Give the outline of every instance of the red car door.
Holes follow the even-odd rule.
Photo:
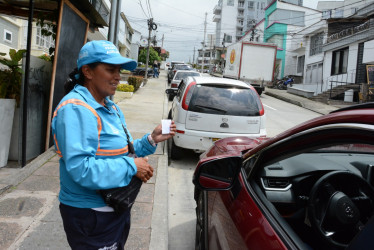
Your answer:
[[[286,247],[278,236],[253,200],[246,187],[243,179],[240,174],[239,179],[230,191],[226,191],[208,192],[208,241],[209,249],[287,249]]]

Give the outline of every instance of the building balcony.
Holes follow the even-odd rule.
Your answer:
[[[243,22],[237,22],[236,27],[241,28],[243,28]]]
[[[237,18],[240,19],[244,19],[244,13],[239,12],[237,15]]]
[[[238,10],[244,10],[244,2],[239,2],[238,5]]]
[[[236,34],[237,37],[242,37],[243,35],[243,31],[237,31]]]
[[[213,20],[213,22],[219,22],[221,19],[221,15],[216,15],[218,14],[214,15]]]
[[[223,8],[219,5],[216,5],[213,11],[213,14],[220,14],[222,9]]]

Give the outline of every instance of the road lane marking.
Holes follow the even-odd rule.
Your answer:
[[[278,110],[276,109],[271,107],[263,103],[264,106],[269,108],[273,110]]]

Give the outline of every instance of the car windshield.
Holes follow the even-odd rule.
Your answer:
[[[197,72],[177,72],[174,79],[177,80],[181,80],[189,76],[199,76],[201,75]]]
[[[177,65],[176,64],[175,69],[180,70],[191,70],[192,68],[188,65]]]
[[[196,112],[212,114],[222,114],[236,116],[259,116],[259,101],[257,96],[252,89],[244,88],[238,88],[231,86],[203,85],[197,85],[194,90],[188,110]]]

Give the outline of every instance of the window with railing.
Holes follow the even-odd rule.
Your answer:
[[[269,43],[273,43],[276,44],[278,48],[283,48],[283,35],[274,35],[266,41]]]
[[[227,5],[230,6],[234,6],[234,0],[227,0]]]
[[[347,47],[342,49],[341,49],[334,51],[333,50],[332,62],[331,75],[334,75],[347,73],[348,58],[349,48]]]
[[[315,55],[321,53],[322,53],[323,38],[324,34],[323,32],[321,33],[319,33],[311,37],[310,52],[310,56]]]
[[[37,45],[46,49],[49,49],[50,47],[54,47],[54,44],[52,36],[43,36],[41,32],[42,28],[41,27],[37,27],[36,38],[36,45]],[[46,29],[45,27],[44,29]]]
[[[248,9],[253,9],[254,7],[254,1],[249,1],[248,4]]]

